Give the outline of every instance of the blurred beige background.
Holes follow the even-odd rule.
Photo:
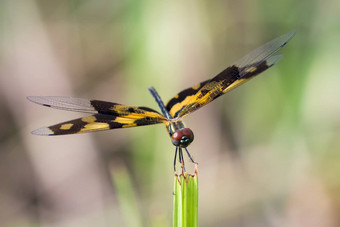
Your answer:
[[[234,61],[266,42],[294,29],[298,31],[293,40],[280,52],[286,56],[277,65],[260,76],[189,116],[184,122],[195,132],[195,140],[189,149],[199,164],[199,226],[267,227],[333,227],[340,226],[340,88],[340,77],[338,67],[340,56],[340,2],[335,0],[295,1],[280,0],[230,1],[114,1],[74,0],[48,1],[36,0],[14,1],[0,1],[0,226],[172,226],[173,157],[174,149],[162,125],[57,137],[40,137],[31,135],[30,131],[84,115],[41,107],[26,100],[28,95],[60,95],[112,101],[129,105],[142,105],[159,110],[147,88],[154,85],[165,102],[181,90],[214,76]]]

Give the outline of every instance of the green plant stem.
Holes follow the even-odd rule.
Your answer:
[[[195,173],[192,175],[184,172],[182,167],[182,173],[180,174],[175,173],[174,180],[174,195],[173,226],[176,227],[197,227],[198,221],[198,170],[196,164],[195,169]]]

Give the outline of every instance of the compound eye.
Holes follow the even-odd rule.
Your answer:
[[[181,130],[177,130],[173,133],[172,138],[172,140],[179,141],[182,139],[183,133]]]
[[[183,132],[180,130],[176,130],[171,137],[171,140],[174,146],[179,146],[181,144],[181,140],[183,136]]]
[[[192,138],[193,137],[193,133],[192,130],[188,128],[184,128],[182,131],[184,136],[186,136],[188,138]]]

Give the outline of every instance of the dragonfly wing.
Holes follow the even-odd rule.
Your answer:
[[[161,114],[154,110],[150,108],[146,107],[137,107],[124,105],[116,103],[97,100],[91,100],[87,99],[77,98],[58,96],[28,96],[28,100],[41,105],[57,109],[79,112],[94,114],[101,114],[134,119],[149,118],[156,121],[161,121],[166,120]]]
[[[51,136],[52,135],[62,135],[83,133],[90,132],[107,130],[121,128],[133,127],[147,125],[157,124],[162,123],[166,123],[159,120],[151,119],[147,117],[136,119],[118,117],[113,115],[100,114],[96,114],[86,117],[80,118],[65,122],[54,125],[53,126],[40,128],[32,132],[32,134],[37,135]]]
[[[116,103],[94,100],[56,96],[31,96],[27,98],[33,102],[41,105],[57,109],[94,114],[93,115],[61,123],[48,127],[41,128],[31,132],[36,135],[60,135],[80,133],[113,129],[120,128],[148,125],[163,123],[167,124],[166,118],[153,109],[146,107],[138,107],[128,106]]]
[[[282,55],[273,56],[277,51],[287,44],[290,39],[295,35],[295,31],[292,31],[273,40],[254,50],[242,58],[210,80],[202,82],[195,87],[189,88],[181,92],[172,99],[171,99],[167,105],[168,110],[171,115],[175,117],[183,117],[205,105],[234,88],[240,85],[274,65],[281,59]]]

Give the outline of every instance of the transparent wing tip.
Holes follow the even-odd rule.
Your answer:
[[[278,62],[280,61],[283,56],[284,55],[274,55],[276,56],[272,56],[266,60],[266,62],[268,66],[268,68],[272,67],[274,65]]]
[[[31,132],[31,134],[41,136],[47,136],[54,135],[53,132],[53,131],[46,127],[42,127],[42,128],[37,129]]]
[[[44,96],[27,96],[26,98],[30,101],[37,104],[42,105],[44,105],[49,106],[45,104],[46,100],[45,101]]]
[[[30,101],[33,102],[35,102],[36,98],[36,96],[29,96],[25,97]]]
[[[287,40],[279,46],[281,47],[280,48],[284,47],[295,35],[296,34],[296,30],[294,30],[292,31],[287,33],[281,36],[284,40]]]

